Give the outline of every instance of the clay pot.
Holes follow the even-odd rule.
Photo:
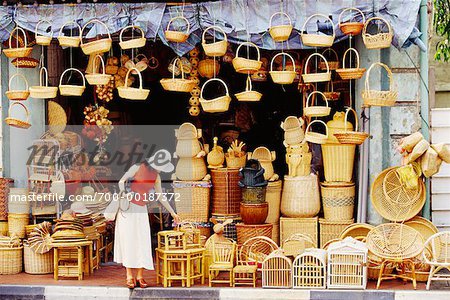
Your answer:
[[[269,207],[267,202],[263,202],[265,203],[257,204],[251,204],[241,203],[240,207],[241,217],[244,224],[251,224],[249,225],[258,224],[263,224],[267,218],[268,212]]]

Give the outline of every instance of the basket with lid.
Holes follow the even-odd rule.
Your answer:
[[[10,77],[8,85],[8,91],[4,92],[9,100],[18,101],[27,100],[30,94],[28,87],[28,82],[25,76],[21,74],[16,73]],[[15,90],[11,89],[12,81],[15,77],[21,78],[25,84],[25,89],[21,90]]]
[[[81,32],[82,30],[78,23],[74,21],[70,21],[66,23],[61,27],[58,36],[57,40],[58,39],[60,46],[65,47],[79,47],[81,40]],[[67,36],[63,35],[63,32],[64,28],[71,24],[75,25],[75,26],[78,30],[78,35],[72,36]],[[71,31],[72,33],[72,28]]]
[[[3,49],[3,53],[9,58],[28,57],[31,53],[33,48],[28,46],[27,40],[27,36],[25,32],[22,28],[18,27],[15,27],[11,32],[9,38],[9,48],[7,49]],[[22,33],[23,37],[24,45],[20,48],[18,40],[19,36],[19,32]],[[17,32],[16,41],[17,39],[16,47],[13,47],[12,42],[12,38],[15,32]]]
[[[328,116],[330,113],[331,109],[328,105],[328,102],[326,97],[322,92],[318,91],[312,91],[314,92],[310,93],[306,101],[306,105],[304,108],[304,115],[308,117],[321,117]],[[314,103],[312,101],[313,95],[315,100],[317,99],[316,95],[318,95],[322,97],[322,98],[325,102],[326,106],[321,106],[315,105],[313,106]]]
[[[46,34],[47,35],[41,34],[39,34],[39,26],[44,23],[49,24],[50,26],[46,29],[51,28],[51,23],[49,21],[45,20],[41,20],[36,24],[35,31],[35,36],[36,44],[44,46],[46,46],[50,45],[52,38],[52,33],[51,29],[50,32],[44,31]]]
[[[105,74],[105,66],[104,61],[101,55],[97,54],[94,59],[92,66],[92,73],[90,74],[86,74],[85,77],[89,84],[92,85],[105,85],[109,83],[111,78],[111,75]],[[94,63],[98,60],[100,60],[102,71],[102,73],[97,73],[96,67],[96,63]]]
[[[375,17],[368,19],[365,23],[362,34],[363,41],[367,49],[376,49],[389,48],[392,42],[393,37],[393,33],[391,25],[384,19],[380,17]],[[378,22],[377,27],[378,31],[374,34],[367,33],[368,25],[374,22]],[[382,32],[383,28],[378,24],[380,23],[385,24],[387,28],[387,32]]]
[[[82,72],[77,69],[73,68],[70,68],[65,70],[62,74],[60,78],[59,86],[60,94],[63,96],[81,96],[83,93],[85,89],[85,78]],[[63,79],[65,74],[72,71],[79,73],[82,79],[82,83],[84,84],[80,85],[63,84]]]
[[[331,19],[325,15],[321,14],[313,14],[307,19],[303,25],[301,32],[301,40],[303,45],[313,47],[329,47],[333,45],[335,37],[334,25]],[[312,34],[307,32],[307,24],[314,18],[320,18],[324,19],[331,24],[332,31],[332,35],[319,34],[319,33]]]
[[[134,68],[132,68],[128,70],[128,71],[125,78],[125,86],[117,87],[119,95],[122,98],[132,100],[146,100],[151,90],[147,89],[143,89],[143,82],[141,73],[138,69]],[[128,83],[128,78],[131,71],[135,71],[139,78],[139,88],[130,87],[126,86],[127,81]]]
[[[312,53],[308,58],[304,66],[304,74],[302,74],[302,76],[304,83],[327,82],[326,81],[331,81],[331,73],[326,59],[322,54],[316,53]],[[312,57],[315,57],[313,56],[317,56],[319,57],[325,62],[326,68],[326,72],[316,73],[308,73],[308,69],[309,63]]]
[[[283,42],[288,40],[291,34],[293,28],[291,19],[289,15],[287,13],[283,12],[276,12],[270,17],[269,26],[269,33],[274,41],[277,42]],[[282,23],[278,25],[273,25],[273,21],[275,16],[281,16],[282,20],[286,19],[287,20],[287,24]]]
[[[161,79],[160,82],[163,88],[168,91],[181,92],[190,92],[197,84],[195,80],[187,79],[185,79],[185,76],[181,60],[177,58],[173,61],[172,66],[172,78],[169,78]],[[175,78],[175,68],[177,64],[178,62],[180,65],[179,69],[181,70],[181,78]]]
[[[359,35],[362,31],[366,21],[365,16],[363,12],[357,8],[353,7],[352,7],[344,9],[340,14],[339,17],[339,27],[342,33],[346,35],[353,35],[351,36]],[[348,22],[343,22],[343,17],[344,13],[354,11],[359,15],[361,16],[361,22],[356,21],[355,19],[356,19],[354,15],[350,17]]]
[[[256,102],[261,100],[262,95],[260,92],[252,90],[252,82],[250,76],[248,76],[246,82],[246,87],[245,91],[235,94],[236,97],[238,101],[245,102]]]
[[[260,69],[262,65],[262,61],[260,59],[260,54],[259,47],[253,43],[249,42],[245,42],[241,44],[237,48],[236,52],[236,56],[232,61],[233,66],[236,71],[236,72],[241,73],[248,74],[252,74],[256,72]],[[255,59],[246,58],[238,56],[243,45],[247,46],[247,48],[248,52],[251,47],[256,49],[257,55],[256,61]],[[248,55],[249,57],[249,52]]]
[[[164,33],[167,40],[167,41],[171,42],[182,43],[186,42],[189,36],[190,28],[190,24],[188,20],[188,19],[183,16],[176,16],[178,17],[171,18],[168,23],[166,29]],[[171,25],[178,20],[182,20],[186,24],[186,28],[185,31],[182,31],[171,29]]]
[[[269,72],[274,83],[281,84],[289,84],[293,83],[293,82],[296,77],[295,66],[295,62],[293,58],[290,54],[282,52],[277,54],[272,58],[270,68],[270,72]],[[291,71],[287,70],[275,71],[273,69],[273,64],[276,57],[278,57],[279,56],[285,56],[287,57],[291,60],[293,68]]]
[[[146,40],[144,33],[144,32],[141,27],[140,27],[136,25],[131,25],[124,27],[121,31],[119,37],[119,44],[120,46],[123,50],[130,49],[140,48],[145,46]],[[130,29],[131,30],[136,30],[140,32],[140,37],[134,37],[128,40],[123,40],[123,35],[125,31]]]
[[[46,67],[41,67],[39,75],[40,73],[39,79],[40,83],[39,86],[32,86],[29,89],[31,98],[45,99],[49,99],[54,98],[57,96],[58,87],[54,87],[48,86],[48,73]]]
[[[93,19],[89,21],[82,27],[80,35],[81,40],[80,42],[80,46],[84,54],[88,55],[96,53],[102,53],[107,52],[111,49],[112,43],[111,35],[109,30],[106,24],[101,21],[97,19]],[[103,26],[106,30],[106,32],[108,36],[107,38],[103,38],[85,43],[84,43],[82,38],[83,34],[88,25],[93,24],[93,23],[97,23]]]
[[[338,131],[334,133],[334,135],[341,144],[349,144],[360,145],[366,140],[369,135],[368,133],[364,132],[359,132],[358,129],[358,117],[355,110],[349,107],[348,107],[345,114],[344,131]],[[353,131],[351,130],[347,130],[347,126],[348,114],[351,110],[355,118],[355,130]]]
[[[365,68],[360,68],[360,58],[357,50],[353,48],[350,48],[345,51],[343,58],[343,68],[337,69],[336,71],[343,80],[358,79],[362,77],[366,70]],[[346,60],[347,54],[348,54],[351,52],[355,53],[356,59],[356,67],[352,68],[351,66],[348,68],[345,67]]]
[[[365,81],[365,88],[362,92],[363,104],[368,107],[371,106],[392,106],[396,103],[398,96],[398,92],[394,88],[393,76],[390,68],[386,65],[380,62],[376,62],[371,65],[367,72],[367,75]],[[383,91],[385,90],[375,90],[371,89],[369,83],[370,79],[370,75],[373,68],[378,66],[385,69],[387,73],[389,80],[389,90]]]
[[[211,26],[206,28],[203,32],[202,37],[202,46],[206,55],[209,56],[213,57],[217,57],[224,56],[227,50],[228,44],[226,35],[222,28],[218,26]],[[215,34],[217,30],[223,36],[223,40],[216,41],[216,38],[214,34],[213,36],[213,43],[207,43],[206,40],[206,33],[210,31],[210,30],[214,30]]]
[[[228,88],[226,84],[222,79],[216,78],[212,78],[207,80],[202,87],[200,95],[200,100],[199,100],[203,110],[206,112],[211,113],[225,112],[228,111],[229,105],[231,101],[229,94]],[[225,95],[214,98],[209,100],[204,98],[204,90],[206,86],[210,83],[216,81],[217,81],[223,85],[225,89]]]

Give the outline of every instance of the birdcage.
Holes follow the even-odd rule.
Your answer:
[[[284,255],[282,250],[276,250],[267,256],[263,262],[262,267],[262,288],[292,288],[292,262],[289,258]]]
[[[292,280],[293,288],[309,288],[322,289],[326,288],[326,279],[327,257],[327,250],[311,248],[306,250],[301,254],[296,257],[293,263]]]

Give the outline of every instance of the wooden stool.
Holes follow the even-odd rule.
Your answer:
[[[184,233],[184,232],[177,231],[171,230],[165,230],[167,231],[162,231],[158,232],[158,249],[169,250],[186,249],[186,237]]]
[[[78,277],[78,280],[82,280],[84,275],[88,275],[93,272],[93,264],[92,260],[93,254],[92,241],[83,241],[79,242],[51,243],[54,250],[54,279],[58,280],[59,276],[64,277]]]
[[[379,275],[376,288],[379,289],[382,281],[385,280],[398,279],[396,278],[402,279],[405,281],[412,281],[413,286],[414,290],[417,289],[417,283],[415,270],[415,266],[414,262],[410,259],[396,260],[388,260],[384,259],[382,263],[380,268]],[[386,266],[391,263],[395,266],[396,265],[401,268],[399,274],[386,274],[384,273]],[[412,275],[406,275],[406,268],[408,267]]]
[[[88,239],[90,241],[92,241],[93,252],[92,259],[92,263],[91,267],[92,271],[96,269],[98,270],[100,265],[100,248],[102,243],[101,242],[101,237],[99,234],[97,237]]]

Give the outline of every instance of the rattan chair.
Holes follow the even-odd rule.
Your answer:
[[[233,269],[233,286],[240,285],[251,285],[256,288],[256,276],[258,265],[254,263],[249,263],[249,252],[250,248],[247,242],[239,248],[237,259],[237,265]]]
[[[227,283],[231,286],[233,286],[233,275],[234,261],[236,249],[236,243],[230,240],[226,242],[213,242],[212,245],[213,250],[212,257],[213,261],[209,268],[209,285],[211,288],[213,283]],[[229,272],[229,276],[228,279],[224,279],[218,278],[221,272]]]
[[[431,257],[428,256],[424,250],[423,255],[423,259],[426,263],[430,265],[431,267],[427,283],[426,289],[429,290],[432,280],[439,281],[450,281],[450,274],[445,273],[437,274],[440,270],[446,269],[450,272],[450,231],[443,231],[445,232],[440,232],[433,235],[425,242],[425,248],[431,248]]]

